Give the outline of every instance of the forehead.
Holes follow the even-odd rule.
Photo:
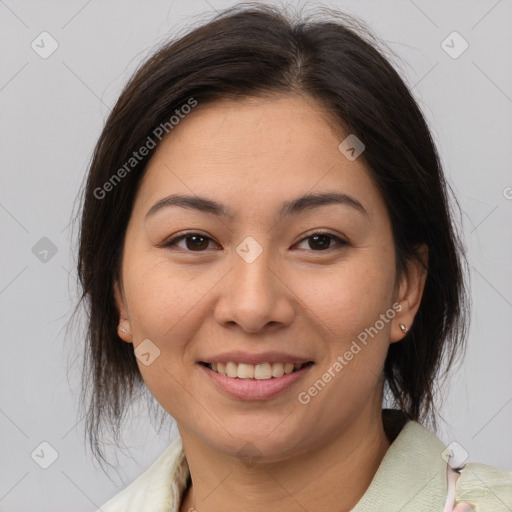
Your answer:
[[[313,98],[305,95],[279,95],[281,96],[253,97],[234,100],[225,98],[204,104],[199,103],[197,107],[178,124],[164,140],[156,152],[172,148],[182,143],[190,144],[193,137],[195,147],[199,150],[214,151],[213,155],[222,154],[223,149],[234,155],[235,151],[241,155],[257,155],[287,152],[289,148],[297,150],[295,146],[306,143],[306,148],[311,144],[323,146],[343,138],[343,131],[334,118],[322,104]],[[225,142],[217,147],[214,142]]]
[[[281,203],[286,196],[294,197],[308,193],[335,189],[348,194],[362,195],[370,200],[379,201],[378,192],[362,157],[350,162],[337,147],[347,136],[321,104],[312,98],[295,95],[287,96],[233,100],[224,99],[203,105],[199,104],[192,112],[183,118],[161,142],[147,166],[136,201],[146,207],[167,194],[178,192],[214,196],[223,203],[234,204],[240,208],[255,208],[257,204]]]

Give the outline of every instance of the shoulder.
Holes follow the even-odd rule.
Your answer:
[[[478,463],[468,462],[455,479],[450,478],[450,466],[445,457],[448,449],[437,435],[421,424],[411,420],[400,428],[396,436],[389,434],[391,444],[367,490],[351,512],[374,512],[378,510],[389,512],[451,510],[454,503],[465,502],[473,505],[474,510],[478,512],[512,512],[512,473],[504,470]]]
[[[508,471],[484,464],[468,462],[462,470],[456,484],[456,502],[466,502],[472,504],[478,511],[487,512],[499,512],[507,510],[512,510],[512,472]]]
[[[463,469],[459,470],[460,474],[455,483],[455,503],[464,502],[471,503],[478,512],[497,512],[512,511],[512,472],[492,466],[475,462],[467,462]],[[449,467],[443,456],[446,448],[444,444],[433,432],[417,422],[409,421],[402,429],[395,443],[401,452],[405,451],[410,453],[416,449],[416,458],[421,460],[425,463],[435,472],[436,468],[439,473],[439,478],[446,480],[444,476]],[[402,462],[398,453],[390,453],[393,462]],[[407,471],[409,484],[411,482],[412,474],[408,467]],[[444,481],[437,491],[444,491],[446,487]],[[406,461],[404,464],[404,468],[410,464]],[[438,462],[441,457],[444,463]],[[421,448],[416,446],[421,443]],[[396,470],[398,465],[394,465]]]
[[[170,512],[175,509],[175,503],[179,502],[179,497],[188,477],[188,468],[184,454],[181,439],[179,438],[170,444],[152,465],[141,475],[125,488],[101,506],[97,512],[139,512],[143,509],[147,512]]]

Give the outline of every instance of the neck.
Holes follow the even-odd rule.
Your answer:
[[[286,512],[301,510],[335,510],[339,512],[350,511],[366,491],[390,445],[384,429],[381,415],[370,417],[364,413],[338,435],[311,450],[291,459],[277,462],[244,465],[237,459],[212,450],[188,432],[180,430],[192,480],[192,484],[181,500],[180,512],[187,512],[191,509],[198,512],[233,512],[243,510],[247,512],[273,511]]]

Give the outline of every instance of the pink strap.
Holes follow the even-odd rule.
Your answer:
[[[456,492],[456,482],[460,475],[460,468],[458,471],[453,469],[448,463],[447,466],[447,494],[444,508],[444,512],[467,512],[475,510],[470,504],[462,502],[458,503],[454,509],[455,504]]]
[[[454,507],[455,503],[456,491],[456,481],[461,474],[455,470],[447,463],[447,494],[444,508],[443,512],[453,512]]]

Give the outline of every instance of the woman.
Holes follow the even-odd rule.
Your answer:
[[[135,73],[112,111],[95,150],[85,191],[78,269],[90,315],[88,339],[89,368],[85,382],[93,389],[87,417],[92,443],[98,452],[99,428],[106,419],[116,426],[135,389],[146,386],[166,412],[176,420],[180,436],[145,473],[100,509],[104,512],[331,510],[373,511],[512,510],[512,473],[466,460],[461,446],[447,447],[420,422],[436,419],[433,395],[444,364],[447,370],[465,341],[465,296],[462,252],[452,223],[442,169],[426,123],[407,87],[367,34],[360,35],[354,21],[330,11],[330,21],[293,22],[271,6],[237,6],[159,50]],[[385,388],[396,409],[382,409]]]

